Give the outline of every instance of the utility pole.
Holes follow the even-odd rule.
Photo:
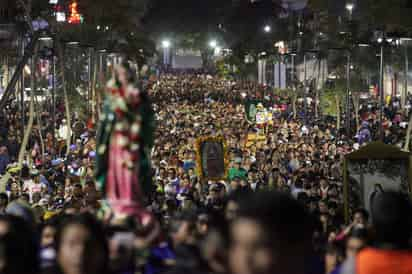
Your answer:
[[[307,68],[306,55],[306,51],[304,54],[304,89],[304,117],[305,125],[307,125],[308,120],[307,118],[308,114],[307,97],[308,90],[307,89]]]
[[[384,137],[383,125],[384,107],[384,59],[383,55],[384,53],[384,47],[383,42],[380,47],[380,79],[379,84],[380,102],[380,106],[379,125],[380,141],[382,141],[383,143]]]
[[[349,50],[347,53],[347,59],[346,78],[346,123],[345,128],[346,126],[346,134],[348,138],[350,138],[351,132],[351,107],[350,88],[350,68],[351,58]]]

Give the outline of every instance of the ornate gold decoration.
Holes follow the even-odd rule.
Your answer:
[[[207,179],[215,181],[223,180],[227,178],[228,174],[229,166],[229,156],[225,139],[221,136],[214,137],[210,136],[204,136],[196,139],[196,145],[195,143],[196,153],[196,162],[197,170],[199,177],[203,179]],[[205,142],[216,142],[221,143],[223,147],[224,161],[224,168],[225,172],[223,177],[211,178],[213,177],[205,177],[204,172],[202,165],[202,159],[201,150],[202,144]]]

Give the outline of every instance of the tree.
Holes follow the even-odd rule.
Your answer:
[[[336,79],[334,83],[324,90],[320,99],[321,103],[321,107],[324,115],[336,117],[337,121],[337,129],[340,129],[341,123],[341,109],[346,107],[346,83],[345,79]]]

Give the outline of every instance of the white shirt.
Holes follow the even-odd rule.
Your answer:
[[[69,129],[67,125],[61,125],[58,131],[58,135],[59,139],[67,140],[68,134]]]

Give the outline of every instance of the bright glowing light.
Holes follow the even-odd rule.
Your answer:
[[[212,42],[211,40],[209,44],[211,48],[216,48],[217,46],[217,41],[216,40],[212,40]]]
[[[42,41],[50,41],[54,39],[51,37],[40,37],[39,40]]]
[[[171,42],[168,40],[163,40],[162,43],[162,47],[165,48],[169,48],[171,46]]]
[[[264,28],[264,31],[267,33],[271,32],[271,27],[268,25],[267,24]]]
[[[377,41],[378,43],[382,43],[383,42],[383,38],[378,38]]]
[[[63,12],[59,11],[57,12],[56,13],[56,21],[59,22],[66,22],[66,14]]]
[[[346,9],[351,12],[352,12],[352,11],[354,8],[354,4],[352,3],[347,3],[346,5]]]

